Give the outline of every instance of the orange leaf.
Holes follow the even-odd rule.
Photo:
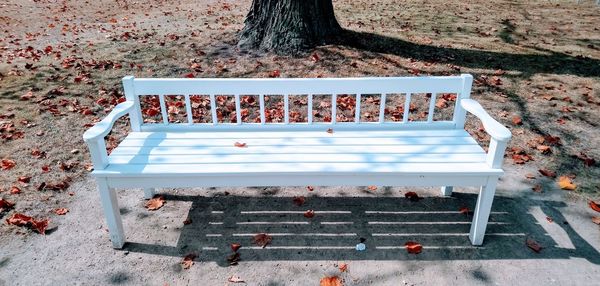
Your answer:
[[[8,159],[2,159],[0,162],[0,166],[2,170],[7,170],[11,169],[16,165],[15,161]]]
[[[547,154],[552,153],[552,150],[550,146],[544,145],[538,145],[536,148],[544,154]]]
[[[408,192],[405,194],[405,198],[407,198],[411,201],[418,201],[420,198],[417,193],[413,192]]]
[[[269,235],[265,233],[261,233],[256,235],[253,237],[253,243],[264,248],[269,244],[271,243],[272,239],[273,238]]]
[[[346,272],[348,267],[348,264],[344,263],[341,263],[339,266],[339,270],[342,272]]]
[[[561,176],[559,179],[558,184],[561,189],[566,190],[575,190],[576,188],[576,186],[568,176]]]
[[[149,210],[157,210],[161,208],[164,205],[165,201],[163,196],[156,196],[147,202],[146,201],[145,207]]]
[[[598,212],[600,212],[600,204],[597,203],[593,201],[589,201],[589,207],[595,211]]]
[[[377,186],[368,186],[368,190],[372,191],[376,191],[377,190]]]
[[[531,238],[527,238],[526,241],[526,245],[531,249],[537,253],[538,253],[541,251],[542,247],[538,242]]]
[[[313,210],[308,210],[304,213],[304,217],[308,218],[312,218],[316,215],[315,214]]]
[[[556,173],[552,171],[544,169],[539,169],[538,171],[543,175],[549,177],[554,178],[556,177]]]
[[[295,198],[294,196],[293,203],[296,204],[298,206],[302,206],[305,202],[305,197],[301,196],[296,196]]]
[[[235,142],[234,145],[236,147],[243,148],[247,147],[247,144],[245,143]]]
[[[183,268],[184,269],[188,269],[194,264],[194,260],[197,256],[197,254],[193,253],[189,253],[191,254],[186,255],[181,263]]]
[[[21,190],[16,186],[12,186],[10,190],[10,193],[13,194],[17,194],[21,193]]]
[[[234,276],[232,276],[228,278],[228,282],[237,283],[245,283],[245,281],[241,278],[238,276],[232,275]]]
[[[231,243],[230,248],[231,246],[232,251],[236,252],[241,248],[241,244],[237,243]]]
[[[514,116],[512,119],[513,124],[516,125],[522,125],[522,121],[521,117],[517,116]]]
[[[343,285],[339,277],[335,276],[331,276],[333,277],[325,277],[321,278],[320,282],[320,286],[343,286]]]
[[[270,74],[269,72],[269,77],[273,78],[280,77],[280,72],[279,70],[276,70],[272,71]]]
[[[412,241],[409,241],[405,243],[405,246],[408,252],[409,253],[413,254],[417,254],[421,252],[422,250],[422,246],[420,243]]]
[[[66,208],[58,208],[54,210],[54,214],[55,213],[58,215],[65,215],[69,210]]]

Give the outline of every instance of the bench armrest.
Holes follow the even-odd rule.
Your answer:
[[[494,139],[501,142],[507,142],[511,138],[512,134],[505,126],[501,124],[490,116],[483,108],[478,102],[472,99],[461,99],[460,102],[462,108],[471,113],[480,119],[486,132]]]
[[[111,112],[102,120],[86,131],[83,135],[84,140],[88,146],[94,169],[98,170],[103,169],[107,166],[108,158],[104,137],[110,132],[116,120],[121,117],[130,112],[135,106],[133,101],[125,101],[115,106]]]
[[[83,134],[83,138],[86,142],[99,139],[104,137],[111,131],[112,127],[116,120],[131,111],[134,106],[134,102],[130,101],[125,101],[115,106],[115,108],[102,120],[89,129]]]

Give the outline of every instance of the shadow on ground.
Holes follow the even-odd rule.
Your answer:
[[[164,195],[167,201],[191,201],[192,205],[188,214],[193,223],[183,226],[176,247],[132,242],[126,243],[125,250],[158,255],[181,256],[194,252],[199,253],[199,260],[216,262],[222,266],[228,265],[226,258],[231,253],[230,243],[237,242],[242,244],[240,251],[242,261],[368,260],[477,260],[500,259],[567,259],[573,257],[584,258],[595,264],[600,264],[600,254],[574,231],[557,209],[566,204],[548,201],[529,201],[523,198],[496,197],[484,244],[480,247],[471,246],[468,236],[472,216],[458,212],[463,205],[473,209],[477,195],[455,193],[452,198],[426,198],[414,203],[403,198],[311,197],[300,207],[294,205],[291,197],[243,197],[227,196],[209,197]],[[252,245],[252,236],[257,233],[267,233],[273,236],[272,243],[265,248]],[[416,256],[405,252],[404,243],[410,240],[419,241],[424,247],[423,252]],[[532,237],[545,247],[540,253],[535,253],[525,246],[526,237]],[[302,215],[306,209],[315,210],[316,214],[311,220]],[[366,251],[355,251],[355,245],[365,239]],[[548,222],[544,216],[552,217],[555,222]]]

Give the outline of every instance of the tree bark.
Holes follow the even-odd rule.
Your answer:
[[[324,43],[342,31],[334,15],[332,0],[254,0],[245,21],[245,26],[240,35],[239,46],[243,49],[253,49],[270,51],[280,54],[295,54]]]

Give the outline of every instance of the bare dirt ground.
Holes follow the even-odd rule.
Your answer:
[[[315,284],[325,275],[341,275],[347,284],[421,284],[490,283],[571,284],[598,277],[599,227],[592,223],[588,200],[599,199],[600,117],[600,9],[590,1],[475,1],[334,1],[337,19],[348,31],[338,40],[297,57],[239,51],[235,42],[250,1],[25,1],[7,0],[0,5],[0,158],[6,168],[0,169],[0,197],[16,204],[0,213],[2,221],[16,212],[52,221],[46,237],[24,228],[0,223],[0,285],[129,283],[157,285],[224,284],[230,275],[237,274],[253,285]],[[168,204],[156,212],[145,211],[139,191],[120,193],[129,245],[126,252],[111,250],[92,180],[88,178],[90,160],[81,137],[83,131],[105,115],[122,97],[120,78],[126,74],[141,77],[336,77],[359,76],[443,75],[472,73],[476,79],[473,94],[497,119],[511,128],[513,135],[505,166],[507,173],[494,206],[500,217],[516,225],[491,231],[517,234],[489,236],[485,248],[468,248],[466,237],[418,237],[426,248],[417,256],[407,255],[404,249],[385,249],[406,240],[372,235],[382,232],[367,226],[359,215],[347,219],[355,226],[335,230],[352,235],[333,238],[274,237],[273,246],[295,246],[298,252],[282,249],[262,250],[243,248],[240,266],[226,267],[229,240],[206,234],[253,233],[259,229],[223,228],[208,233],[206,228],[215,216],[207,210],[231,212],[230,222],[245,219],[239,212],[273,205],[274,210],[292,208],[291,197],[300,195],[326,197],[306,200],[315,209],[331,210],[332,205],[356,213],[382,208],[398,211],[407,209],[456,210],[463,205],[474,207],[473,195],[459,193],[450,201],[436,199],[432,190],[415,190],[428,198],[413,206],[401,199],[406,189],[386,188],[370,191],[359,188],[321,188],[308,195],[304,188],[188,190],[166,190]],[[177,268],[183,256],[192,251],[199,251],[198,263],[188,270]],[[386,120],[397,120],[402,100],[396,99],[386,105]],[[467,128],[485,145],[488,140],[477,121],[470,117]],[[109,137],[107,146],[114,146],[127,131],[124,119]],[[538,255],[524,245],[525,236],[533,236],[546,248]],[[577,186],[574,191],[559,190],[557,182],[559,176],[569,176]],[[362,253],[347,249],[365,235],[369,251]],[[422,116],[423,103],[415,100],[411,120]],[[446,217],[419,216],[413,220],[468,219],[452,216]],[[304,245],[342,247],[336,250],[300,249]],[[378,117],[376,111],[365,108],[361,117],[367,120]],[[339,111],[338,121],[353,117],[353,109]],[[281,120],[276,101],[272,101],[272,121]],[[335,264],[348,262],[349,273],[340,273]],[[230,120],[225,97],[221,115],[224,121]],[[538,170],[554,171],[558,178],[543,176]],[[248,122],[256,119],[256,111],[249,106]],[[451,96],[448,103],[440,114],[451,113]],[[70,209],[63,217],[55,213],[58,208]],[[444,233],[447,229],[430,228],[430,233]],[[189,216],[199,223],[181,224]],[[326,122],[327,105],[319,111]],[[284,232],[272,226],[261,231]],[[240,241],[247,246],[249,238],[242,236]],[[306,120],[301,111],[296,120]],[[390,220],[375,215],[374,220]],[[272,219],[287,220],[286,215]],[[439,249],[435,246],[457,246]]]

